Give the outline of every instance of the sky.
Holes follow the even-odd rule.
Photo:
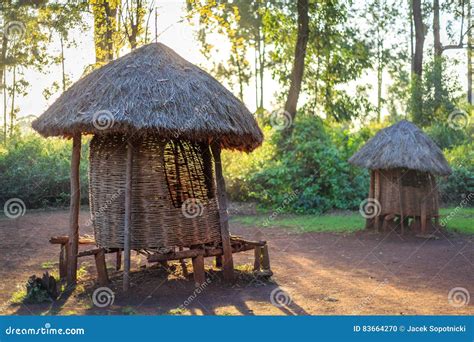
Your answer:
[[[195,27],[189,24],[187,20],[182,20],[185,13],[185,1],[169,1],[157,0],[158,12],[157,29],[159,42],[166,44],[186,59],[193,63],[204,67],[209,66],[209,62],[199,53],[200,47],[194,36]],[[61,93],[56,94],[47,100],[43,97],[43,90],[51,86],[54,81],[60,80],[60,74],[61,70],[59,65],[54,65],[42,73],[32,70],[25,70],[25,78],[30,84],[28,95],[22,98],[15,99],[20,110],[18,118],[32,115],[37,117],[48,108]],[[79,79],[87,66],[95,63],[95,56],[93,40],[93,33],[91,29],[83,32],[75,29],[72,34],[78,46],[65,50],[65,58],[66,72],[74,83]],[[278,83],[266,74],[265,81],[266,94],[265,99],[265,107],[270,110],[278,110],[272,96],[280,89]],[[465,87],[466,79],[464,58],[465,52],[452,50],[447,52],[448,57],[458,57],[461,63],[450,71],[455,74],[462,86]],[[228,58],[228,43],[216,34],[212,36],[213,44],[222,47],[217,55],[212,56],[217,59],[224,60]],[[252,83],[244,91],[244,101],[251,111],[255,110],[255,97]],[[360,83],[376,84],[376,74],[370,70],[360,79]],[[51,49],[59,55],[59,44],[56,38],[51,45]],[[154,36],[155,26],[155,21],[152,15],[150,22],[150,30]],[[375,86],[370,94],[371,99],[375,104],[376,91]],[[426,39],[426,46],[432,45],[432,40],[429,33]],[[353,91],[357,82],[352,82],[348,87]],[[88,19],[88,27],[92,27],[92,17]],[[446,41],[446,35],[444,31],[442,40]],[[445,21],[440,25],[444,27]],[[389,75],[383,75],[387,79]]]

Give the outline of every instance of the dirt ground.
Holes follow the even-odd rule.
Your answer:
[[[168,271],[160,267],[147,265],[144,258],[134,256],[134,271],[131,278],[132,290],[126,294],[121,292],[120,272],[113,271],[112,257],[108,256],[112,281],[110,288],[116,293],[113,304],[104,308],[95,307],[91,298],[96,287],[93,257],[82,258],[83,266],[88,272],[81,272],[81,281],[73,294],[63,295],[54,303],[34,304],[11,304],[11,297],[32,274],[40,275],[49,267],[57,268],[59,247],[48,243],[50,236],[67,234],[68,211],[29,212],[16,220],[0,218],[0,314],[151,314],[285,315],[408,314],[474,314],[474,237],[441,233],[438,240],[419,239],[413,236],[402,238],[394,233],[383,234],[365,231],[353,234],[311,233],[299,233],[277,228],[258,229],[231,222],[231,232],[249,239],[268,240],[274,275],[269,281],[252,276],[253,252],[237,253],[234,259],[239,279],[233,284],[222,283],[220,272],[211,270],[213,260],[208,260],[210,283],[197,293],[191,275],[184,277],[178,264],[172,264]],[[448,293],[455,287],[465,288],[472,297],[469,303],[457,308],[448,301]],[[82,226],[88,221],[88,211],[81,211]],[[81,234],[90,233],[90,229],[81,228]]]

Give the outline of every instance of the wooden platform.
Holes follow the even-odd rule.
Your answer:
[[[224,250],[221,244],[202,244],[204,245],[192,246],[187,249],[182,248],[165,250],[156,250],[150,249],[137,251],[147,256],[147,261],[153,263],[153,262],[166,263],[166,261],[192,259],[194,280],[197,286],[205,282],[204,257],[216,257],[216,267],[223,268],[223,260]],[[254,264],[254,272],[263,276],[272,276],[269,257],[267,241],[251,241],[235,236],[231,236],[230,240],[232,253],[237,253],[252,250],[254,250],[255,259]],[[90,237],[79,237],[79,246],[94,246],[94,247],[77,252],[77,258],[88,256],[94,256],[98,275],[98,283],[102,286],[106,285],[109,281],[105,259],[105,253],[116,253],[116,270],[120,270],[122,249],[106,249],[97,247],[94,239]],[[59,257],[59,271],[61,280],[67,276],[68,254],[68,236],[58,236],[50,238],[50,243],[61,245]],[[186,265],[182,261],[183,273],[187,275]]]

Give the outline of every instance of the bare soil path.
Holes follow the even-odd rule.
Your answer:
[[[184,277],[178,264],[172,264],[168,271],[156,266],[147,265],[143,257],[134,257],[134,272],[132,276],[132,290],[127,295],[121,292],[120,272],[111,271],[112,282],[110,286],[115,293],[114,304],[103,309],[94,306],[91,299],[93,291],[97,288],[93,258],[84,258],[80,285],[70,296],[63,296],[55,303],[11,305],[12,294],[33,274],[40,275],[48,268],[57,268],[58,246],[49,245],[49,237],[56,235],[67,235],[68,211],[51,211],[47,212],[27,212],[24,216],[14,220],[3,217],[0,222],[0,314],[167,314],[273,315],[396,314],[474,314],[474,236],[440,235],[439,240],[425,240],[410,236],[402,238],[394,233],[382,234],[365,231],[352,234],[314,233],[298,233],[278,228],[258,229],[231,222],[231,233],[251,239],[261,239],[269,241],[273,275],[271,282],[252,277],[250,266],[253,262],[253,251],[234,255],[239,277],[235,284],[223,284],[219,273],[211,270],[213,260],[208,260],[210,283],[197,294],[191,276]],[[465,288],[471,296],[470,303],[459,307],[449,304],[448,292],[455,287]],[[88,211],[81,211],[81,234],[91,233],[90,228],[84,228],[88,219]]]

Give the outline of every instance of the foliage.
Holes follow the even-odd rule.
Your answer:
[[[266,205],[277,207],[285,203],[285,210],[303,213],[318,213],[326,211],[332,208],[345,209],[357,206],[365,194],[368,186],[366,171],[351,167],[346,161],[360,145],[361,140],[357,135],[351,136],[347,127],[335,125],[331,127],[323,123],[321,119],[311,116],[302,116],[295,122],[295,130],[289,142],[290,148],[285,151],[281,151],[267,163],[266,168],[253,174],[249,181],[251,191],[249,196]],[[296,194],[296,198],[288,203],[284,200],[289,196]],[[277,134],[274,140],[278,140]]]
[[[71,142],[66,140],[53,138],[47,139],[42,138],[36,134],[32,134],[25,136],[15,136],[5,149],[0,148],[0,190],[0,204],[11,198],[19,198],[24,201],[27,209],[51,206],[63,206],[69,204],[70,182],[70,172]],[[81,167],[81,195],[83,203],[88,199],[87,159],[88,151],[88,144],[83,144]]]

